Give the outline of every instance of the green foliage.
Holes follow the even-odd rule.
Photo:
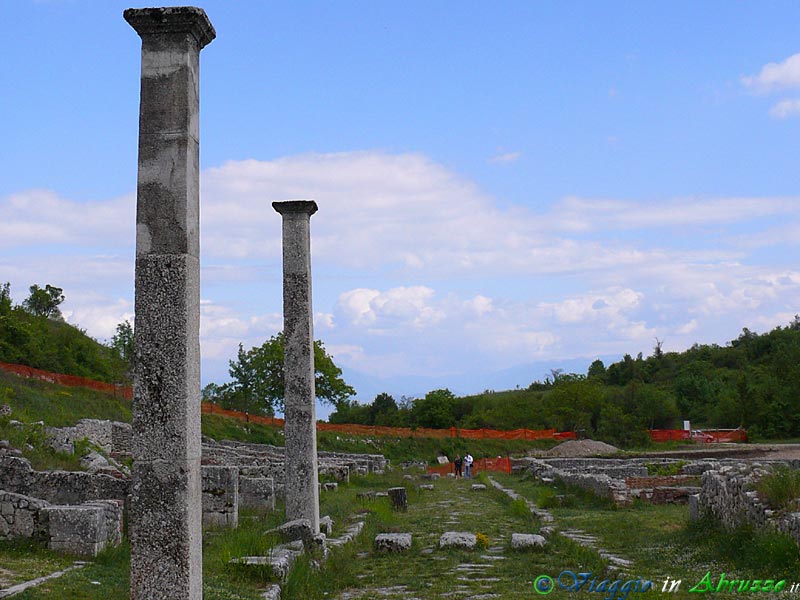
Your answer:
[[[39,307],[38,300],[29,308],[11,305],[10,286],[6,283],[0,287],[0,362],[24,365],[57,373],[79,376],[106,382],[125,381],[125,374],[128,368],[126,362],[119,358],[112,350],[88,336],[81,330],[53,317],[55,313]],[[60,297],[60,289],[48,285],[44,291],[37,287],[36,298],[43,295]],[[58,311],[56,303],[53,310]]]
[[[119,359],[127,365],[128,375],[132,374],[133,370],[134,350],[134,331],[130,322],[126,320],[116,325],[116,332],[109,345]]]
[[[23,308],[35,316],[48,318],[61,319],[61,313],[58,307],[65,299],[63,293],[63,289],[47,284],[44,289],[35,284],[29,287],[30,293],[28,298],[21,303]]]
[[[415,400],[411,411],[413,421],[417,425],[423,427],[441,429],[452,427],[455,421],[456,397],[449,389],[439,389],[427,393],[424,398]]]
[[[681,460],[674,463],[647,463],[643,466],[647,468],[648,476],[672,476],[680,474],[681,470],[687,463]]]
[[[761,478],[756,484],[756,488],[759,495],[772,509],[779,510],[797,508],[796,504],[800,499],[800,471],[780,464],[772,473]]]
[[[215,390],[220,395],[215,400],[224,406],[261,414],[272,415],[276,408],[282,411],[285,392],[284,387],[284,336],[282,332],[272,337],[259,347],[254,347],[246,352],[240,343],[236,361],[229,361],[229,373],[233,380],[230,384],[218,386],[213,390],[207,387],[210,396]],[[345,401],[355,394],[355,390],[341,378],[342,372],[327,353],[322,342],[317,339],[314,343],[315,384],[316,395],[318,399],[337,405]]]

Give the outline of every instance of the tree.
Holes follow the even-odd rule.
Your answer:
[[[606,368],[602,360],[596,358],[591,364],[588,369],[587,373],[587,377],[590,379],[604,380],[606,376]]]
[[[132,372],[132,368],[134,353],[134,331],[130,322],[127,319],[116,326],[116,334],[111,338],[110,347],[114,350],[118,357],[127,363],[129,372]]]
[[[424,427],[440,429],[449,428],[455,424],[456,396],[448,389],[438,389],[427,393],[425,398],[415,400],[413,404],[412,413],[417,425]]]
[[[35,284],[29,287],[30,292],[30,296],[24,300],[22,306],[28,312],[36,316],[57,319],[61,319],[61,313],[58,307],[65,299],[63,293],[63,289],[47,284],[44,289]]]
[[[240,343],[236,361],[229,361],[229,374],[233,379],[232,384],[233,392],[244,396],[247,408],[273,415],[275,408],[283,411],[285,394],[284,381],[284,336],[282,332],[272,337],[260,346],[245,351]],[[337,405],[355,394],[355,390],[342,379],[342,372],[327,353],[321,341],[314,340],[315,390],[318,399]]]
[[[7,282],[0,287],[0,316],[7,315],[11,312],[12,306],[12,301],[10,291],[10,284],[11,283]]]

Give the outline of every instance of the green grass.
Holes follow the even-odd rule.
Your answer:
[[[785,510],[795,507],[797,501],[800,501],[800,471],[782,465],[778,465],[772,473],[761,478],[756,484],[756,489],[759,495],[773,510]]]
[[[552,537],[544,551],[510,552],[510,533],[538,532],[541,523],[529,513],[521,500],[513,501],[493,488],[476,493],[469,488],[474,481],[445,478],[435,481],[433,491],[418,490],[419,480],[407,481],[399,469],[384,476],[353,477],[351,482],[321,496],[321,514],[333,516],[337,536],[356,518],[365,519],[365,530],[352,544],[332,550],[328,559],[318,567],[315,557],[301,557],[283,587],[283,600],[320,600],[336,598],[345,590],[362,594],[360,598],[378,597],[377,588],[395,589],[388,597],[432,599],[493,593],[504,599],[534,598],[533,582],[540,573],[555,577],[563,571],[590,572],[599,579],[618,576],[608,570],[608,562],[597,553],[561,536]],[[625,580],[640,578],[653,580],[659,590],[666,577],[683,580],[680,592],[670,598],[694,598],[687,590],[709,572],[715,582],[723,572],[727,578],[792,579],[800,569],[797,546],[788,538],[745,530],[727,533],[710,521],[689,522],[687,506],[657,506],[636,502],[631,508],[617,509],[588,495],[542,485],[533,480],[498,473],[491,476],[531,500],[546,498],[554,491],[572,495],[571,504],[552,508],[559,529],[578,528],[597,537],[602,547],[635,563],[620,575]],[[242,512],[238,530],[213,529],[204,535],[204,597],[208,600],[257,600],[262,589],[275,578],[267,568],[235,566],[229,560],[246,555],[264,555],[278,540],[264,532],[282,521],[282,510],[265,514]],[[125,545],[104,553],[86,567],[17,597],[21,600],[40,600],[56,598],[91,600],[128,600],[129,549]],[[34,545],[0,543],[0,565],[14,573],[18,581],[62,568],[72,562]],[[467,531],[486,536],[488,550],[439,550],[438,538],[445,531]],[[371,547],[375,534],[383,532],[412,532],[412,551],[401,555],[379,554]],[[357,499],[357,493],[367,490],[382,490],[401,484],[408,489],[409,511],[394,512],[387,498]],[[595,593],[554,591],[551,598],[606,598]],[[482,573],[462,570],[464,566],[479,563],[491,565]],[[502,560],[489,560],[486,556],[502,556]]]
[[[42,420],[48,425],[57,427],[73,425],[82,418],[106,419],[129,422],[131,418],[130,401],[106,393],[79,387],[66,387],[33,379],[28,379],[0,371],[0,403],[9,405],[12,411],[11,418],[23,422],[30,423]]]

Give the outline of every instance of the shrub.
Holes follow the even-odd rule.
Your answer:
[[[760,498],[768,504],[773,509],[778,510],[790,508],[794,501],[800,497],[800,471],[792,469],[787,466],[779,466],[769,475],[763,477],[756,485],[756,489]]]

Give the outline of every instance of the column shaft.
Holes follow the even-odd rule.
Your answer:
[[[202,555],[200,454],[199,241],[199,109],[198,86],[200,50],[216,36],[214,30],[201,8],[126,9],[124,17],[142,38],[142,58],[138,172],[135,289],[135,351],[132,452],[134,458],[129,526],[131,543],[131,599],[200,600],[202,596]]]
[[[314,531],[319,533],[319,504],[315,401],[315,371],[313,353],[313,318],[311,288],[310,238],[310,216],[318,209],[313,201],[273,202],[273,207],[283,216],[283,275],[284,297],[285,447],[286,453],[285,472],[286,520],[308,519]]]

